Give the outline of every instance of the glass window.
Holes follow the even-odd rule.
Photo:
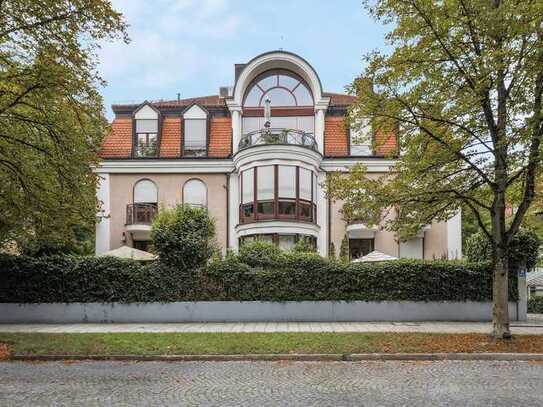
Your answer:
[[[150,180],[141,180],[136,183],[134,189],[134,203],[156,203],[158,199],[157,188],[154,182]]]
[[[193,179],[186,182],[183,187],[183,203],[188,204],[192,206],[203,207],[207,207],[207,188],[205,183],[200,180]]]
[[[279,198],[296,198],[296,167],[292,166],[279,166],[278,171],[278,181],[279,185],[278,190],[278,194]]]
[[[265,99],[269,97],[272,106],[313,106],[313,100],[311,92],[301,77],[291,72],[283,70],[272,70],[265,73],[256,78],[252,85],[247,91],[244,102],[244,106],[249,107],[263,107]]]
[[[304,200],[311,201],[312,197],[312,191],[311,193],[312,183],[312,172],[304,168],[300,168],[299,173],[300,193],[299,198]]]
[[[371,155],[372,153],[371,149],[372,139],[372,129],[369,120],[361,119],[354,122],[350,130],[350,154],[356,156]]]
[[[257,201],[266,200],[274,200],[274,166],[263,166],[257,169]]]
[[[296,235],[279,235],[278,240],[279,249],[287,251],[293,249],[296,243]]]
[[[193,156],[202,156],[206,154],[207,146],[207,120],[203,119],[188,119],[184,121],[184,128],[185,132],[184,137],[184,155]]]
[[[242,203],[248,203],[254,201],[254,169],[250,169],[242,172],[242,190],[243,194],[242,199]]]
[[[157,155],[158,149],[158,119],[136,119],[136,145],[134,151],[136,157],[152,157]]]

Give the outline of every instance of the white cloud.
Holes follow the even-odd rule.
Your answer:
[[[101,75],[113,86],[121,80],[124,86],[133,86],[142,89],[156,89],[197,76],[208,64],[213,57],[206,49],[207,42],[235,36],[238,32],[241,22],[240,16],[234,13],[229,0],[158,0],[154,1],[136,0],[113,0],[113,7],[122,12],[130,26],[128,32],[131,39],[130,44],[117,43],[105,44],[99,54]]]

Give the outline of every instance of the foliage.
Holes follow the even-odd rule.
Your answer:
[[[543,314],[543,296],[532,296],[528,301],[528,313],[532,313]]]
[[[76,239],[76,227],[94,224],[96,209],[95,191],[97,179],[90,168],[97,162],[97,151],[106,128],[102,100],[96,88],[103,83],[96,70],[96,51],[98,44],[118,38],[126,38],[126,26],[120,14],[113,10],[108,0],[71,0],[65,1],[5,0],[0,9],[0,132],[0,243],[47,238],[62,245]]]
[[[521,229],[514,237],[509,249],[509,265],[511,270],[514,270],[525,262],[528,269],[534,268],[537,263],[539,255],[539,250],[541,243],[536,233],[530,230]],[[492,246],[482,232],[471,235],[467,241],[465,254],[467,259],[474,262],[485,261],[492,261],[493,257]]]
[[[347,235],[345,235],[342,240],[340,247],[339,258],[340,261],[347,263],[350,261],[349,250],[349,241]]]
[[[292,249],[293,252],[306,253],[316,253],[316,249],[311,243],[310,239],[306,237],[300,237]]]
[[[463,206],[471,211],[495,251],[494,327],[496,337],[509,337],[506,284],[507,250],[530,208],[541,193],[535,186],[542,181],[543,99],[543,5],[542,1],[482,0],[429,1],[425,0],[364,0],[365,4],[374,18],[392,29],[387,35],[391,48],[387,53],[373,52],[366,56],[366,70],[351,84],[350,91],[358,97],[350,111],[350,124],[356,129],[372,125],[376,147],[380,147],[393,135],[397,137],[400,154],[391,172],[376,178],[368,178],[366,168],[358,166],[346,177],[334,173],[330,178],[328,192],[332,198],[344,200],[346,217],[359,213],[368,224],[382,223],[404,240],[416,235],[424,225],[449,219]],[[507,206],[516,208],[510,220],[506,225]],[[487,224],[484,220],[486,216],[492,221]],[[387,216],[392,209],[395,216]]]
[[[164,209],[160,211],[153,222],[151,235],[154,252],[159,255],[159,261],[166,266],[186,271],[194,271],[204,266],[217,250],[215,239],[215,226],[214,221],[209,215],[206,209],[194,207],[187,205],[179,205],[172,209]]]
[[[314,253],[281,252],[282,262],[262,267],[262,263],[247,255],[256,252],[256,247],[265,248],[255,245],[244,256],[231,254],[224,259],[211,262],[203,273],[188,273],[160,263],[143,265],[133,261],[107,257],[54,256],[35,258],[23,256],[0,255],[0,302],[28,303],[39,302],[160,302],[201,300],[212,301],[220,300],[233,301],[365,300],[370,301],[488,301],[491,297],[492,270],[489,263],[475,263],[405,260],[375,264],[344,264],[327,260]],[[512,300],[517,299],[516,286],[511,279],[510,296]],[[245,259],[256,266],[245,264]]]
[[[274,244],[270,242],[255,240],[257,241],[247,242],[242,245],[239,250],[239,260],[251,267],[273,267],[281,264],[284,259],[283,252]]]
[[[333,242],[330,242],[329,248],[329,252],[328,257],[330,260],[336,260],[336,251],[335,246]]]

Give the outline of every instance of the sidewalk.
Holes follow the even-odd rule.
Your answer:
[[[134,323],[112,324],[108,323],[100,324],[0,324],[0,333],[14,332],[27,333],[116,333],[129,332],[160,333],[172,332],[187,333],[229,333],[252,332],[411,332],[434,333],[490,333],[492,329],[491,322],[452,322],[430,321],[428,322],[290,322],[251,322],[229,323]],[[511,323],[512,334],[522,334],[543,335],[543,315],[529,315],[528,321],[516,322]]]

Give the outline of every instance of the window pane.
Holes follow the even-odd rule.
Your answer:
[[[242,188],[243,194],[242,199],[242,203],[246,203],[253,202],[254,198],[254,169],[250,169],[242,172]]]
[[[312,176],[312,172],[304,168],[300,168],[299,172],[300,192],[300,199],[311,201],[312,196],[311,194]]]
[[[279,182],[278,193],[279,197],[284,198],[296,198],[296,167],[292,166],[279,166],[278,171],[278,184]]]
[[[139,133],[157,133],[158,131],[158,120],[143,120],[139,119],[141,120],[136,120],[136,132]]]
[[[279,248],[283,250],[292,250],[294,247],[296,242],[295,235],[279,235]]]
[[[273,88],[265,94],[261,101],[261,105],[263,106],[265,99],[268,98],[271,100],[271,106],[296,106],[296,102],[294,98],[290,92],[284,89],[280,88]]]
[[[273,243],[273,235],[269,234],[258,235],[258,240],[268,242]]]
[[[274,166],[264,166],[262,167],[258,167],[257,172],[257,200],[274,200]]]
[[[311,95],[308,89],[302,84],[300,84],[293,92],[296,98],[297,104],[300,106],[312,106],[313,104],[313,100]]]
[[[257,206],[259,215],[273,215],[274,213],[274,203],[273,201],[270,201],[266,202],[258,202]]]
[[[134,203],[157,203],[157,190],[156,186],[153,181],[147,180],[141,180],[135,185],[134,190]]]
[[[183,191],[183,203],[191,205],[205,207],[207,204],[207,190],[206,186],[202,181],[198,180],[190,180],[184,184]]]
[[[295,201],[293,201],[279,200],[278,207],[278,213],[281,215],[291,216],[295,217]]]
[[[191,119],[185,121],[185,127],[184,144],[186,149],[206,149],[206,134],[207,120],[199,120]]]
[[[262,79],[258,82],[258,85],[264,90],[277,86],[277,74],[275,73]]]
[[[244,105],[246,106],[255,107],[259,105],[260,99],[262,95],[262,91],[256,86],[254,86],[249,92],[246,97]]]
[[[292,91],[298,84],[299,80],[287,75],[279,75],[279,86],[285,87]]]

